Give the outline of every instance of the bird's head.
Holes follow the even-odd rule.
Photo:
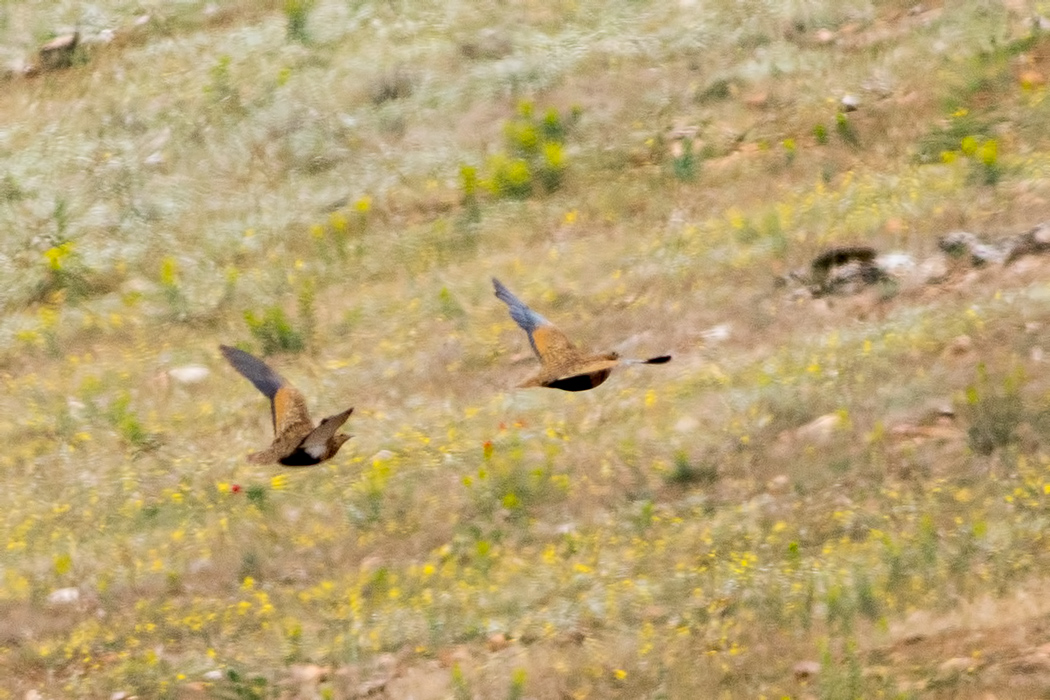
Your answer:
[[[332,437],[331,442],[332,454],[334,455],[342,446],[346,442],[351,439],[352,435],[344,433],[338,433]]]
[[[605,354],[602,358],[611,361],[618,361],[621,357],[620,352],[612,351]]]

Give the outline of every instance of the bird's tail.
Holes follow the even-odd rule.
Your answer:
[[[657,356],[646,359],[622,359],[621,362],[625,364],[663,364],[667,363],[672,359],[672,355],[664,355],[660,356]]]

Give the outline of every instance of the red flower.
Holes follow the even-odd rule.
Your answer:
[[[240,492],[242,487],[238,484],[234,484],[230,486],[230,491],[235,494]]]

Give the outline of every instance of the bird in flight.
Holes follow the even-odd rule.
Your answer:
[[[621,358],[617,352],[598,354],[588,354],[577,347],[552,323],[531,309],[506,288],[498,279],[492,278],[496,297],[507,304],[512,319],[527,333],[531,346],[541,362],[540,372],[521,384],[518,388],[545,387],[561,389],[567,391],[583,391],[591,389],[603,383],[618,364],[663,364],[670,361],[671,355],[658,356],[643,360]]]
[[[352,407],[342,412],[325,418],[315,427],[312,422],[302,394],[261,360],[242,350],[226,345],[220,345],[221,351],[230,364],[271,401],[271,413],[275,435],[273,442],[268,449],[248,455],[248,461],[257,464],[279,463],[285,466],[295,467],[316,465],[333,457],[351,435],[337,432],[353,411]]]

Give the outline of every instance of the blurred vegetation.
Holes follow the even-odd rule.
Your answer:
[[[1046,693],[1044,631],[1050,474],[1050,388],[1045,371],[1050,305],[1043,255],[972,269],[965,258],[939,257],[938,237],[959,229],[992,241],[1044,221],[1050,196],[1050,55],[1045,4],[753,3],[458,3],[240,0],[144,4],[6,1],[0,10],[0,155],[0,432],[5,486],[0,501],[0,697],[438,698],[1035,697]],[[319,417],[351,404],[353,441],[332,461],[314,469],[278,471],[243,459],[272,438],[271,418],[260,395],[220,358],[218,343],[242,344],[274,359]],[[512,391],[534,362],[527,340],[491,292],[495,274],[583,346],[637,356],[673,352],[668,366],[625,368],[592,392]],[[900,284],[850,296],[812,297],[788,282],[829,247],[863,245],[898,256]],[[82,37],[74,58],[55,70],[27,71],[42,43],[76,29]]]

